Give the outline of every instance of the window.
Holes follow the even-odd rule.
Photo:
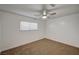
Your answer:
[[[38,28],[38,23],[34,23],[22,21],[20,23],[20,30],[37,30]]]

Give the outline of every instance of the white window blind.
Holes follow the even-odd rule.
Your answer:
[[[21,21],[20,24],[20,30],[38,30],[38,23],[27,22]]]

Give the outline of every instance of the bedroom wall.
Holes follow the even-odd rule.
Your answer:
[[[2,15],[3,19],[2,17],[3,23],[3,39],[2,44],[3,42],[2,50],[6,50],[11,48],[19,46],[30,42],[38,40],[44,37],[44,22],[39,20],[35,20],[31,18],[20,16],[18,16],[18,15],[5,12],[3,12],[3,17]],[[20,26],[20,21],[25,21],[34,22],[38,23],[38,27],[39,29],[35,31],[20,31],[19,27],[20,28],[19,24]]]
[[[0,20],[0,44],[1,42],[1,18]],[[1,44],[0,46],[0,53],[1,51]]]
[[[79,13],[75,14],[74,14],[61,17],[54,19],[50,19],[52,20],[47,21],[47,38],[55,40],[59,42],[60,42],[71,45],[77,47],[79,47]]]
[[[2,45],[2,12],[0,12],[0,51],[1,53]]]
[[[0,44],[1,42],[1,18],[0,20]],[[1,44],[0,46],[0,53],[1,51]],[[1,14],[0,13],[0,15],[1,15]]]

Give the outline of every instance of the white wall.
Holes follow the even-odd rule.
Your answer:
[[[1,18],[0,20],[0,44],[1,42]],[[1,52],[1,48],[0,49]],[[1,47],[1,44],[0,46]]]
[[[0,51],[1,53],[2,45],[2,14],[4,13],[0,12]]]
[[[0,20],[0,44],[1,42],[1,18]],[[1,44],[0,46],[0,52],[1,50]]]
[[[44,25],[43,21],[38,20],[34,20],[31,18],[20,16],[19,16],[15,14],[8,13],[4,12],[2,17],[4,18],[2,18],[3,22],[3,39],[2,43],[3,41],[2,50],[4,50],[9,49],[15,47],[28,43],[33,41],[38,40],[44,37]],[[20,24],[20,21],[24,21],[37,22],[39,27],[40,28],[36,31],[20,31],[19,29],[20,25],[19,27]]]
[[[72,14],[74,15],[70,15],[58,18],[49,20],[48,22],[47,20],[47,38],[51,39],[64,43],[74,46],[79,47],[79,14]]]

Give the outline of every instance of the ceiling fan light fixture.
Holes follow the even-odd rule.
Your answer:
[[[42,18],[45,19],[47,18],[47,15],[43,15]]]

